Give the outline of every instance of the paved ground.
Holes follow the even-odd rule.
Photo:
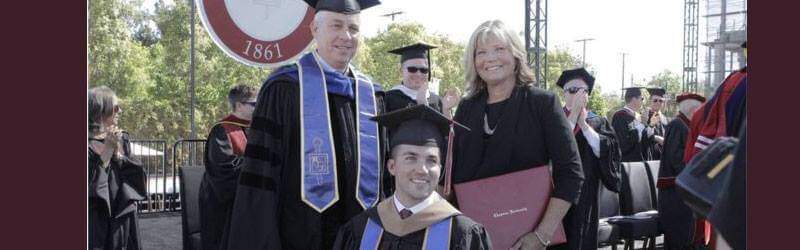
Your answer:
[[[182,249],[182,242],[181,235],[182,231],[181,224],[181,217],[179,212],[175,213],[146,214],[140,215],[139,222],[141,237],[141,241],[143,246],[143,250],[163,250]]]
[[[146,214],[140,215],[139,224],[142,237],[143,250],[178,250],[182,249],[181,229],[181,221],[180,212],[174,213]],[[657,245],[656,249],[663,249],[663,236],[656,239]],[[635,245],[637,249],[642,249],[643,241],[637,241]],[[609,247],[598,248],[604,250],[610,250],[613,248]],[[623,244],[618,244],[618,249],[623,249]]]

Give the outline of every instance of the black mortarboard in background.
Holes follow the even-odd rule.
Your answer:
[[[427,105],[418,105],[411,107],[397,110],[377,116],[373,117],[372,120],[376,121],[379,125],[387,127],[392,132],[390,140],[390,148],[403,144],[419,146],[433,146],[438,147],[443,150],[446,146],[445,139],[449,132],[449,127],[451,122],[458,126],[468,130],[465,126],[458,123],[447,118],[442,114]]]
[[[652,96],[654,95],[664,97],[666,93],[666,90],[663,88],[647,88],[648,93]]]
[[[586,82],[588,89],[587,91],[590,95],[594,85],[595,79],[585,68],[581,67],[581,68],[572,69],[563,71],[555,84],[563,89],[566,83],[574,79],[578,78],[582,79]]]
[[[641,89],[643,87],[630,87],[622,89],[625,90],[624,96],[626,99],[630,97],[635,97],[642,96]]]
[[[407,60],[419,58],[423,59],[427,59],[429,69],[432,68],[430,50],[438,47],[421,42],[418,43],[388,51],[390,53],[401,55],[401,64]],[[432,70],[430,70],[428,74],[428,80],[430,81],[432,74]]]
[[[316,12],[324,10],[338,13],[347,14],[355,14],[360,13],[360,11],[380,4],[379,0],[304,0],[308,5],[315,8]]]

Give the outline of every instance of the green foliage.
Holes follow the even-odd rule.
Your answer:
[[[438,48],[431,51],[434,77],[441,79],[439,90],[442,95],[448,88],[456,88],[463,91],[464,73],[462,58],[464,51],[464,45],[453,41],[443,35],[427,33],[422,25],[417,23],[392,23],[385,31],[381,32],[374,37],[364,39],[359,52],[354,61],[360,70],[371,77],[375,82],[380,83],[386,90],[398,84],[401,80],[399,56],[387,52],[387,51],[421,41],[437,46]]]
[[[134,138],[154,138],[172,140],[189,137],[191,127],[189,111],[190,26],[189,19],[190,7],[186,1],[177,1],[168,5],[162,0],[157,3],[153,14],[147,13],[141,8],[142,1],[99,0],[90,2],[89,61],[90,87],[106,85],[115,90],[124,108],[119,125],[130,132]],[[203,139],[211,125],[230,111],[227,102],[227,91],[234,85],[240,83],[258,87],[269,72],[265,70],[249,67],[236,62],[217,48],[204,30],[198,17],[196,22],[196,51],[195,84],[196,102],[195,115],[198,137]]]

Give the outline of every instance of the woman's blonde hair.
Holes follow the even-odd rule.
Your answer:
[[[489,35],[496,37],[507,44],[515,60],[515,71],[517,84],[522,85],[533,84],[535,80],[534,72],[527,66],[526,61],[527,54],[523,44],[517,36],[511,30],[506,28],[504,23],[499,20],[491,20],[483,23],[473,32],[467,45],[464,56],[465,77],[467,96],[471,97],[486,87],[486,83],[480,77],[475,66],[475,57],[478,41],[484,43],[488,39]]]

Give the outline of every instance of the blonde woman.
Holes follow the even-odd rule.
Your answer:
[[[464,56],[468,96],[459,104],[454,120],[471,128],[470,132],[456,131],[454,151],[453,183],[460,183],[504,174],[544,165],[551,164],[553,171],[554,188],[545,214],[540,223],[530,232],[522,236],[512,249],[544,249],[549,243],[558,225],[572,204],[577,202],[583,180],[583,175],[576,142],[557,96],[553,93],[533,86],[534,77],[531,71],[525,64],[525,51],[516,34],[506,28],[502,21],[492,20],[481,24],[473,33],[467,46]],[[519,190],[507,190],[514,193]]]
[[[88,181],[89,249],[141,249],[136,219],[136,206],[135,201],[143,199],[145,193],[144,180],[145,176],[141,163],[134,159],[130,158],[130,148],[127,133],[117,127],[118,117],[122,111],[118,99],[112,90],[104,86],[88,89]]]

